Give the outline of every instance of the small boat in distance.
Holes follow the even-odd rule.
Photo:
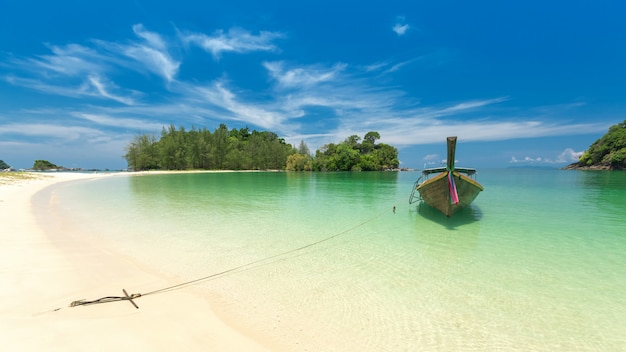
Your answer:
[[[443,167],[424,169],[420,178],[415,183],[409,201],[410,204],[421,201],[438,210],[448,217],[452,216],[456,212],[468,206],[478,195],[485,188],[475,180],[476,170],[471,168],[455,168],[454,163],[457,137],[447,137],[447,166]],[[434,174],[438,174],[435,177],[429,177]],[[415,194],[419,192],[419,197]]]

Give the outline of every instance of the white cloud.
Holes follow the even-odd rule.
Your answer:
[[[162,128],[163,124],[152,122],[148,122],[144,120],[138,119],[114,117],[106,115],[100,114],[96,114],[80,112],[77,112],[72,115],[79,118],[96,123],[96,124],[106,126],[111,126],[121,128],[139,130],[157,130]]]
[[[180,63],[174,60],[167,54],[146,46],[129,46],[124,50],[124,54],[140,63],[145,64],[148,70],[164,78],[168,81],[172,81],[177,73]]]
[[[231,90],[227,86],[226,82],[222,81],[216,81],[210,86],[196,89],[199,98],[202,98],[204,103],[220,108],[222,111],[221,118],[238,121],[248,122],[255,125],[278,132],[282,131],[286,127],[281,125],[285,121],[286,117],[276,106],[271,103],[247,102],[242,100]]]
[[[90,48],[76,44],[71,44],[64,46],[50,46],[53,55],[41,55],[36,58],[24,60],[15,60],[14,64],[24,69],[31,71],[36,71],[49,77],[50,74],[54,74],[73,77],[83,75],[86,73],[100,72],[104,69],[100,63],[101,57],[99,53]]]
[[[112,85],[108,82],[106,83],[102,81],[101,77],[95,75],[91,75],[87,78],[91,84],[102,97],[108,98],[119,102],[128,105],[134,105],[134,99],[123,96],[119,96],[109,92],[108,89],[107,84]],[[115,88],[119,88],[113,84],[110,88],[117,89]]]
[[[571,148],[567,148],[557,157],[557,162],[578,162],[580,158],[584,153],[584,151],[577,152],[575,151]]]
[[[321,83],[335,80],[340,73],[342,71],[346,68],[346,64],[336,64],[332,67],[328,68],[312,67],[300,67],[285,69],[285,64],[282,62],[266,62],[262,64],[269,72],[272,78],[278,82],[280,86],[286,87],[309,86]]]
[[[393,31],[399,36],[403,36],[410,28],[411,27],[407,24],[404,16],[398,16],[396,19],[396,23],[392,28]]]
[[[440,158],[438,154],[428,154],[422,159],[427,162],[431,162],[439,160],[439,158]]]
[[[104,132],[91,128],[76,126],[68,126],[53,124],[31,123],[21,123],[19,124],[9,124],[0,126],[0,134],[6,134],[41,137],[55,138],[57,139],[68,140],[87,139],[102,136]]]
[[[388,61],[384,61],[386,62],[378,62],[365,66],[365,68],[364,68],[366,72],[378,71],[390,65],[390,62]]]
[[[424,167],[441,165],[445,163],[445,159],[441,160],[440,156],[437,154],[429,154],[425,156],[424,156],[422,160],[424,163]]]
[[[521,159],[519,159],[514,156],[513,155],[510,162],[513,163],[531,163],[536,161],[535,159],[527,156]]]
[[[257,51],[274,51],[278,48],[272,43],[275,39],[284,38],[283,34],[276,32],[262,31],[255,35],[245,30],[237,28],[233,28],[226,32],[219,30],[215,32],[213,36],[200,33],[182,34],[181,38],[183,42],[197,45],[209,52],[216,58],[219,58],[222,52],[230,52],[243,53]]]
[[[7,82],[51,94],[55,94],[70,97],[80,97],[84,96],[101,97],[114,100],[124,104],[133,104],[134,100],[128,97],[128,92],[137,93],[127,89],[120,89],[124,94],[114,93],[112,89],[119,90],[107,76],[115,74],[121,69],[130,69],[136,72],[148,71],[158,75],[169,81],[173,80],[177,74],[180,63],[172,58],[167,49],[167,44],[158,34],[146,31],[142,25],[133,25],[133,31],[141,40],[123,44],[98,40],[92,40],[93,48],[74,43],[63,46],[48,46],[52,54],[38,56],[24,59],[16,58],[11,59],[8,65],[13,71],[10,77],[4,78]]]
[[[558,155],[555,159],[543,157],[534,157],[526,156],[520,159],[514,156],[511,157],[510,163],[517,163],[540,164],[559,164],[577,162],[579,158],[584,152],[576,152],[571,148],[567,148]]]
[[[397,23],[399,24],[395,24],[392,29],[397,35],[401,36],[405,34],[409,28],[410,28],[408,24],[401,24]]]
[[[163,51],[167,51],[167,46],[165,42],[159,34],[145,30],[143,24],[134,24],[133,27],[133,32],[139,37],[145,40],[152,47],[158,50]]]
[[[486,106],[506,101],[509,99],[506,97],[499,97],[499,98],[479,100],[475,100],[464,102],[458,103],[454,105],[441,110],[440,111],[441,114],[446,114],[468,110]]]
[[[398,71],[403,67],[408,65],[419,59],[420,58],[417,58],[413,59],[405,61],[392,65],[389,69],[385,70],[384,74],[385,73],[389,73]]]
[[[68,86],[56,85],[52,83],[43,82],[39,79],[27,78],[13,76],[9,76],[4,79],[12,85],[24,87],[38,91],[47,94],[49,94],[76,98],[86,94],[84,86]]]
[[[144,40],[145,44],[139,43],[134,43],[127,45],[113,45],[113,48],[118,46],[125,55],[140,63],[148,70],[166,79],[168,82],[174,79],[180,66],[180,62],[172,58],[168,51],[168,48],[164,40],[156,33],[146,31],[141,23],[132,27],[136,35]]]
[[[378,131],[384,138],[385,143],[400,145],[431,144],[439,142],[449,135],[456,135],[465,141],[496,141],[513,139],[532,138],[565,135],[574,135],[605,131],[607,124],[595,123],[585,123],[568,125],[552,124],[548,122],[527,120],[511,121],[496,121],[488,119],[465,120],[459,111],[455,119],[446,119],[445,124],[440,118],[446,116],[451,116],[451,110],[445,108],[440,110],[428,111],[424,114],[416,113],[413,118],[402,117],[387,120]]]

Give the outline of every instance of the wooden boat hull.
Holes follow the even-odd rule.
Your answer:
[[[475,180],[458,172],[452,172],[456,186],[459,201],[456,205],[451,201],[448,177],[449,171],[445,171],[432,178],[425,181],[417,186],[416,190],[419,192],[420,196],[425,203],[441,212],[445,215],[449,217],[455,213],[471,204],[478,195],[484,188]]]

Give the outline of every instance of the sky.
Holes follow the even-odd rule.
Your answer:
[[[456,165],[465,167],[562,166],[573,162],[613,125],[626,120],[626,2],[621,0],[555,1],[374,0],[224,1],[149,1],[145,0],[69,1],[0,0],[0,159],[15,168],[30,168],[38,158],[69,168],[126,169],[125,148],[138,134],[159,134],[164,126],[216,129],[222,122],[229,127],[272,131],[296,147],[303,141],[314,151],[328,143],[338,143],[352,135],[364,136],[369,131],[380,132],[380,142],[398,147],[400,167],[419,168],[439,165],[446,157],[445,137],[458,136]]]

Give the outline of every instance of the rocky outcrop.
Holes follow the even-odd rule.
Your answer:
[[[572,163],[563,168],[563,169],[568,170],[624,170],[624,168],[618,166],[602,164],[592,165],[579,165],[579,163]]]

